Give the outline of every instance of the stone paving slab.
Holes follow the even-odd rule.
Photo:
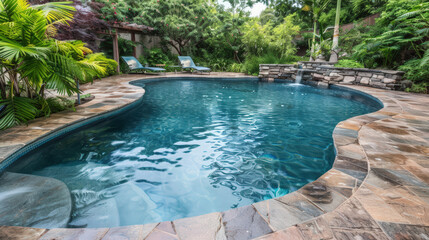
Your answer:
[[[0,226],[0,239],[249,239],[254,238],[265,239],[429,239],[429,95],[413,94],[359,86],[346,86],[374,96],[384,103],[384,108],[377,112],[351,118],[339,123],[333,133],[334,143],[337,150],[337,155],[332,169],[323,175],[319,179],[288,195],[219,213],[215,213],[167,222],[125,227],[94,229],[41,229]],[[160,76],[134,75],[125,75],[110,77],[81,87],[86,93],[90,93],[96,97],[93,101],[77,107],[76,112],[70,111],[54,114],[50,118],[33,120],[28,126],[20,126],[0,132],[0,162],[18,149],[45,135],[81,120],[87,119],[108,111],[118,109],[139,99],[145,93],[142,88],[128,84],[132,80],[146,78],[195,76],[202,77],[245,77],[241,74],[215,73],[210,75],[169,74]]]

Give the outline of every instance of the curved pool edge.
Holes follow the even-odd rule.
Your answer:
[[[22,227],[0,227],[0,236],[34,236],[34,238],[49,239],[62,236],[83,237],[91,239],[112,238],[116,236],[127,236],[132,239],[139,237],[143,238],[151,234],[162,235],[184,239],[247,238],[261,237],[267,239],[279,236],[303,235],[312,226],[319,230],[320,234],[330,234],[337,237],[345,231],[351,234],[355,231],[376,236],[388,233],[378,221],[387,217],[368,203],[371,197],[383,199],[379,203],[381,209],[398,212],[390,202],[384,203],[383,197],[374,192],[379,184],[387,185],[391,182],[407,184],[405,180],[391,179],[399,176],[394,171],[402,171],[390,161],[391,166],[383,167],[373,154],[373,137],[369,136],[374,130],[381,133],[374,138],[379,142],[380,137],[398,134],[393,128],[379,125],[380,121],[387,125],[393,119],[429,119],[429,114],[420,101],[429,104],[428,96],[389,91],[349,85],[349,88],[364,92],[378,98],[384,104],[384,108],[376,112],[351,118],[339,123],[334,130],[333,136],[337,154],[332,169],[313,182],[306,185],[297,191],[281,197],[226,211],[177,220],[170,222],[112,228],[94,229],[38,229]],[[88,92],[92,92],[98,101],[104,97],[105,101],[117,93],[106,91],[110,88],[123,93],[123,98],[129,99],[125,96],[137,96],[140,88],[128,83],[145,77],[127,75],[97,81],[94,85],[84,86]],[[427,226],[429,221],[423,218],[414,221],[398,213],[393,224],[403,223]],[[414,177],[412,187],[427,189],[424,182],[412,170],[408,178]],[[414,106],[419,110],[426,110],[426,115],[420,116],[415,112],[404,117],[404,109]],[[135,102],[143,96],[144,90],[139,98],[123,102],[122,107]],[[103,106],[98,105],[96,113],[88,118],[104,113]],[[411,196],[422,202],[418,194],[410,190]],[[84,120],[80,118],[68,121],[67,125]],[[344,219],[344,216],[355,215],[353,210],[364,213]],[[86,108],[103,102],[99,101],[82,106]],[[415,141],[427,138],[428,133],[413,129],[409,129],[421,133],[426,137]],[[171,75],[153,76],[151,78],[175,77]],[[374,174],[371,169],[375,161],[377,170]],[[411,97],[418,97],[419,101],[412,102]],[[426,202],[422,210],[429,210]],[[179,74],[180,77],[196,76]],[[40,138],[40,132],[36,132],[36,138]],[[35,124],[31,122],[28,127],[32,128]],[[409,185],[402,185],[409,190]],[[118,89],[117,84],[122,85]],[[398,132],[403,135],[403,131]]]

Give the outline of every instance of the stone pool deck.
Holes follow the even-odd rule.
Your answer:
[[[295,192],[281,197],[218,213],[214,213],[167,222],[124,227],[92,229],[42,229],[23,227],[0,226],[0,239],[198,239],[298,239],[429,239],[429,96],[357,86],[348,87],[373,95],[382,101],[385,107],[377,112],[351,118],[338,124],[333,134],[337,155],[333,168],[318,179]],[[158,76],[138,75],[124,75],[107,78],[81,87],[86,92],[95,96],[95,100],[77,107],[75,112],[70,111],[54,114],[49,118],[33,120],[28,126],[19,126],[0,132],[0,162],[19,149],[47,134],[72,124],[124,106],[138,100],[145,93],[142,88],[127,84],[132,80],[150,77],[183,77],[187,76],[210,77],[244,77],[240,74],[215,73],[210,75],[199,75],[171,74]]]

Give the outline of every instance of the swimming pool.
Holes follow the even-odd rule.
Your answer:
[[[345,119],[377,110],[382,107],[376,101],[352,92],[341,90],[322,90],[303,85],[279,83],[266,83],[250,80],[199,80],[183,79],[163,81],[139,81],[134,84],[144,86],[147,92],[141,104],[122,115],[76,132],[41,147],[23,157],[8,170],[13,171],[57,178],[67,184],[73,196],[73,212],[69,227],[108,227],[156,222],[220,211],[283,195],[294,190],[316,179],[330,168],[335,157],[331,134],[336,124]]]

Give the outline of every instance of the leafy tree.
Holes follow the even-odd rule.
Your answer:
[[[284,18],[282,23],[274,27],[272,23],[268,22],[268,23],[262,26],[258,20],[259,19],[254,19],[245,24],[243,30],[244,33],[243,38],[243,42],[247,48],[247,52],[254,55],[261,56],[266,53],[270,51],[275,55],[279,57],[283,57],[288,55],[292,55],[296,52],[296,48],[293,42],[294,36],[298,34],[300,30],[299,26],[294,24],[295,14],[288,16]]]
[[[233,55],[234,60],[239,63],[241,62],[240,57],[240,50],[242,50],[242,43],[241,39],[243,34],[241,28],[248,18],[248,13],[244,11],[246,7],[253,3],[245,1],[239,0],[228,0],[227,2],[232,6],[228,10],[218,9],[217,20],[215,23],[215,29],[217,30],[214,35],[220,43],[218,45],[226,45],[230,48],[226,51],[231,51]]]
[[[296,50],[293,41],[295,35],[299,34],[300,28],[299,26],[294,24],[295,13],[284,18],[283,23],[280,24],[273,28],[273,39],[272,46],[279,52],[281,57],[295,54]]]
[[[272,8],[266,8],[265,10],[261,12],[260,16],[259,16],[261,24],[264,25],[270,21],[274,23],[278,22],[277,21],[277,18],[275,14],[275,10]]]
[[[86,46],[94,51],[98,51],[98,46],[97,42],[104,40],[99,37],[99,32],[105,31],[108,27],[108,23],[106,21],[102,20],[97,12],[91,10],[91,8],[83,6],[80,1],[76,0],[74,2],[74,7],[77,8],[72,21],[70,21],[66,24],[62,24],[57,26],[57,33],[55,36],[56,39],[61,40],[80,40],[86,43]],[[96,4],[90,4],[93,6]]]
[[[209,27],[215,19],[212,12],[214,9],[213,5],[206,1],[200,0],[155,0],[143,1],[121,0],[100,0],[104,5],[100,10],[103,16],[106,20],[114,23],[121,22],[131,22],[146,25],[154,28],[155,32],[161,37],[164,42],[174,48],[181,55],[186,51],[199,44],[211,34],[211,28]]]
[[[252,19],[246,23],[243,27],[243,37],[242,41],[246,47],[246,51],[248,54],[260,56],[264,53],[269,50],[270,44],[272,41],[272,24],[268,23],[262,26],[257,19]]]

